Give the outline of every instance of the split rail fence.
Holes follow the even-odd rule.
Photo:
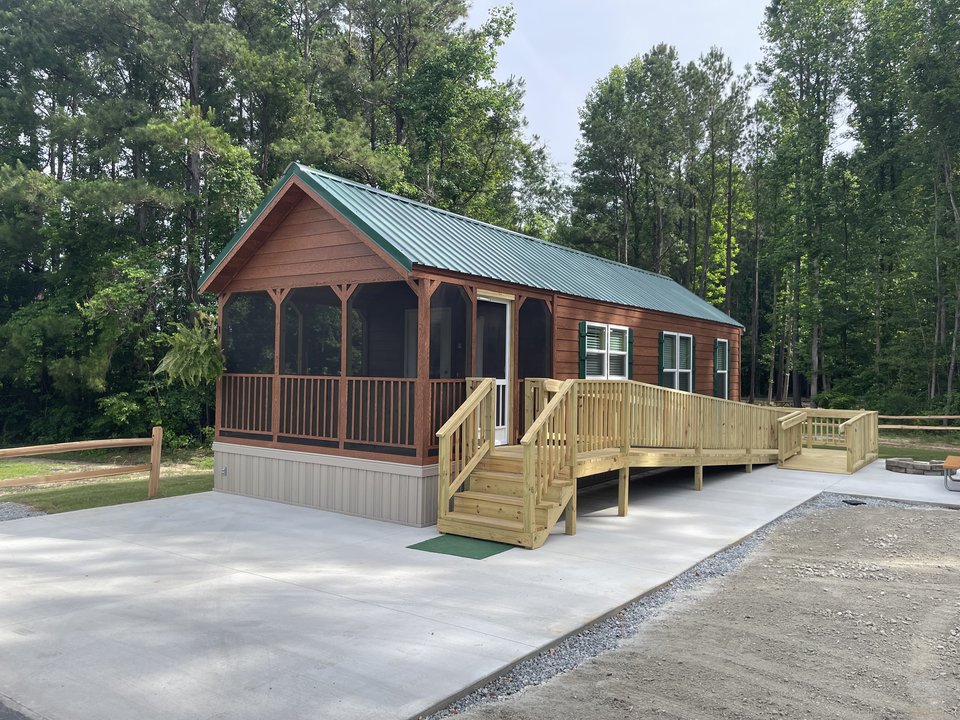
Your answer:
[[[159,487],[163,430],[161,426],[154,426],[150,438],[134,438],[81,441],[15,448],[0,449],[0,459],[5,459],[90,450],[137,447],[151,447],[150,462],[141,464],[109,468],[96,468],[89,470],[10,479],[0,481],[0,488],[76,481],[149,471],[148,498],[156,497]]]

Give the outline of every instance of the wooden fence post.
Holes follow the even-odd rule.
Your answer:
[[[696,424],[696,459],[694,485],[695,490],[699,491],[703,489],[703,398],[699,395],[693,395]]]
[[[630,473],[629,454],[631,443],[632,414],[633,410],[632,395],[632,382],[626,379],[622,384],[621,402],[620,453],[621,466],[619,470],[618,483],[618,515],[624,518],[627,514],[629,491],[629,483]]]
[[[151,437],[150,470],[148,488],[148,498],[152,498],[156,496],[159,488],[161,460],[161,450],[163,434],[163,430],[161,426],[153,426]]]

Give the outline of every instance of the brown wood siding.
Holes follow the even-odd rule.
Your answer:
[[[715,338],[726,339],[730,342],[730,400],[740,400],[740,328],[697,319],[642,309],[622,307],[579,298],[559,295],[556,300],[556,336],[554,342],[554,377],[558,379],[578,378],[579,369],[579,321],[586,321],[620,325],[632,328],[634,337],[633,379],[652,384],[658,383],[658,344],[660,331],[685,333],[695,336],[695,388],[698,393],[713,396],[713,348]]]
[[[400,279],[399,274],[366,243],[337,218],[311,198],[305,196],[291,211],[236,274],[227,289],[234,292],[253,289],[304,286],[326,285],[343,282],[374,282]]]

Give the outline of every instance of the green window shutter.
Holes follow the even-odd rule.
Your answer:
[[[690,388],[691,392],[695,393],[697,392],[696,377],[696,337],[691,335],[691,384]]]
[[[627,367],[626,375],[628,379],[634,379],[634,333],[632,328],[628,328],[627,359]]]
[[[578,368],[578,376],[581,380],[585,378],[586,360],[586,339],[587,333],[586,328],[587,324],[586,321],[579,321]]]
[[[664,331],[660,331],[658,339],[658,384],[662,387],[664,384],[663,348],[664,344]]]
[[[715,397],[723,397],[722,386],[722,380],[718,370],[720,366],[719,358],[721,345],[719,339],[714,339],[713,362],[713,375],[714,379],[713,386],[713,393]]]

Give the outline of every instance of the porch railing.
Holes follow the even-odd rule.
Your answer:
[[[495,414],[496,404],[495,381],[489,377],[474,384],[468,397],[437,432],[439,449],[438,470],[438,518],[443,519],[450,511],[450,503],[453,496],[464,484],[471,473],[495,445]]]
[[[273,434],[272,416],[274,375],[257,374],[228,374],[220,378],[220,390],[219,425],[221,431],[246,434]]]
[[[352,444],[404,448],[416,448],[415,417],[415,379],[391,378],[349,377],[346,381],[347,405],[345,441]]]
[[[430,448],[438,447],[437,433],[443,425],[463,403],[467,394],[467,381],[463,378],[452,378],[448,379],[430,379]]]
[[[280,375],[280,401],[279,434],[287,438],[317,440],[332,442],[337,441],[339,436],[339,377],[327,376],[306,376]]]
[[[822,446],[844,448],[845,444],[842,427],[846,421],[858,415],[860,411],[852,410],[811,409],[807,410],[807,421],[804,428],[804,442],[807,447]]]

